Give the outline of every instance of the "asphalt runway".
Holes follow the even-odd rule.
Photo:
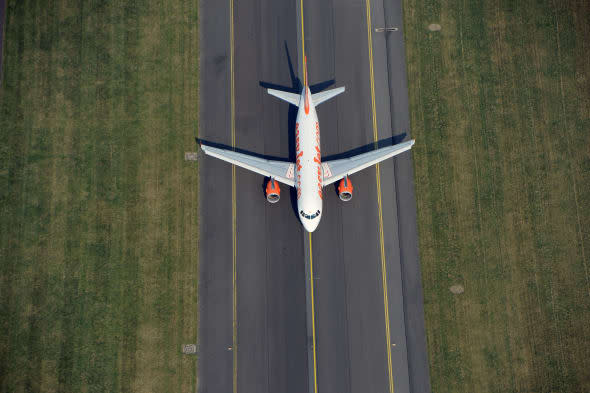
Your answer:
[[[373,166],[350,177],[356,189],[352,201],[342,204],[333,186],[325,187],[323,218],[317,231],[312,234],[314,277],[317,387],[319,392],[430,392],[423,317],[422,294],[417,248],[416,220],[411,155],[406,153],[379,166],[381,210],[377,198],[377,172]],[[232,168],[226,163],[201,155],[199,163],[200,192],[200,265],[199,392],[304,392],[308,390],[308,340],[306,329],[305,256],[310,245],[295,213],[293,191],[283,185],[281,201],[273,206],[264,201],[264,178],[237,167],[235,171],[235,199],[232,193]],[[267,94],[263,86],[297,90],[300,75],[302,48],[298,0],[246,0],[222,3],[202,0],[200,18],[201,68],[199,137],[206,141],[231,147],[233,132],[237,149],[275,158],[294,160],[294,122],[296,109]],[[310,84],[346,86],[346,92],[318,107],[323,160],[372,149],[374,137],[366,3],[358,0],[302,1]],[[409,117],[400,1],[384,2],[371,1],[372,48],[377,139],[388,145],[409,138]],[[399,32],[376,33],[374,27],[399,26]],[[234,82],[235,128],[232,133],[232,68]],[[386,310],[389,314],[390,346],[387,342]],[[387,309],[384,302],[384,278],[387,284]],[[383,223],[381,241],[379,210]],[[382,246],[386,271],[383,276]]]

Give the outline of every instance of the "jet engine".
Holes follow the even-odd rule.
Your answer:
[[[279,201],[280,197],[280,188],[278,182],[272,178],[267,182],[266,189],[266,198],[269,203],[276,203]]]
[[[345,176],[340,182],[338,188],[338,195],[341,200],[346,202],[347,201],[351,200],[353,191],[353,186],[348,176]]]

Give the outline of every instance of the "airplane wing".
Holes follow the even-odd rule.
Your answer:
[[[414,139],[409,141],[371,151],[348,158],[322,162],[323,174],[323,185],[325,186],[333,183],[348,175],[352,174],[410,149],[416,141]]]
[[[212,156],[265,176],[274,178],[276,180],[292,187],[294,186],[294,164],[288,162],[262,159],[251,155],[240,153],[230,150],[222,149],[204,145],[201,145],[201,149],[208,155]]]

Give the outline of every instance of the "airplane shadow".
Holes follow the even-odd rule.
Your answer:
[[[296,94],[300,94],[303,87],[301,81],[297,76],[294,71],[293,66],[286,41],[284,42],[285,48],[289,69],[292,85],[288,86],[280,85],[269,82],[259,81],[259,85],[264,88],[271,89],[279,90]],[[336,80],[332,79],[327,80],[310,86],[310,90],[312,94],[320,92],[334,84]]]

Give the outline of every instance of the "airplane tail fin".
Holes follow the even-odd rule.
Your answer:
[[[345,87],[341,87],[337,88],[324,91],[314,94],[312,94],[312,100],[316,106],[332,98],[345,91]]]
[[[306,114],[310,113],[309,112],[310,105],[309,88],[309,84],[307,70],[307,59],[305,53],[303,54],[304,58],[304,109]]]
[[[307,58],[305,54],[304,55],[304,87],[308,87],[309,85],[308,75],[307,68]]]

